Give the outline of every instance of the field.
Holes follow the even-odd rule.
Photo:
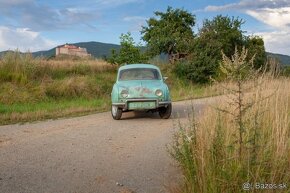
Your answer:
[[[116,77],[117,67],[113,66],[102,60],[90,59],[83,59],[71,57],[61,57],[54,59],[48,60],[41,58],[34,58],[28,54],[25,55],[15,52],[13,53],[7,53],[0,61],[0,124],[5,124],[30,121],[88,114],[89,113],[101,112],[110,110],[110,92]],[[168,64],[163,64],[157,61],[156,63],[160,66],[164,75],[169,77],[167,82],[171,90],[171,94],[174,101],[184,99],[204,97],[218,94],[218,88],[211,86],[205,86],[189,84],[185,81],[178,79],[172,72]]]

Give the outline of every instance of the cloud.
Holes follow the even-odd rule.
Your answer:
[[[117,6],[130,3],[134,3],[139,1],[141,0],[96,0],[97,5],[98,4],[105,5],[113,6]]]
[[[264,23],[273,27],[282,29],[289,28],[290,30],[290,7],[286,7],[282,8],[272,8],[274,9],[266,8],[254,10],[247,10],[246,13],[251,16]]]
[[[289,31],[274,31],[272,32],[260,32],[255,34],[263,37],[265,44],[266,50],[269,52],[279,53],[281,54],[290,55],[290,41],[287,40],[290,40],[290,35]]]
[[[229,4],[221,6],[207,6],[204,11],[218,11],[235,10],[239,10],[272,27],[281,29],[290,28],[290,1],[288,0],[254,0],[256,1],[250,0],[241,0],[240,2],[236,3]]]
[[[63,29],[73,26],[79,25],[83,25],[85,26],[99,18],[99,12],[98,12],[92,8],[88,8],[84,9],[77,7],[54,8],[48,5],[38,3],[34,0],[12,0],[6,1],[0,0],[0,16],[4,16],[2,17],[11,23],[7,24],[13,25],[22,28],[29,28],[36,31]]]
[[[24,4],[30,3],[35,1],[33,0],[7,0],[9,1],[5,0],[0,0],[1,7],[2,6],[12,6]]]
[[[146,22],[146,21],[148,18],[140,16],[127,16],[123,18],[123,21],[130,22],[131,24],[130,29],[129,27],[129,31],[138,32],[142,29],[142,26],[144,26]]]
[[[285,54],[290,54],[290,2],[289,0],[242,0],[237,3],[233,3],[220,6],[207,6],[203,11],[221,11],[238,10],[247,14],[251,16],[257,20],[267,25],[272,27],[273,30],[270,32],[264,32],[258,29],[253,33],[256,35],[262,36],[264,40],[266,49],[267,51]]]
[[[280,8],[290,6],[290,1],[288,0],[241,0],[241,1],[237,3],[233,3],[220,6],[207,6],[205,9],[205,11],[216,11],[235,10],[251,10],[267,8],[273,9],[276,8]]]
[[[140,16],[127,16],[122,19],[125,21],[134,22],[139,21],[137,22],[141,21],[144,21],[148,19],[148,18]]]
[[[18,49],[23,52],[30,51],[35,51],[51,49],[53,47],[57,45],[57,43],[42,37],[41,36],[38,32],[32,31],[27,28],[17,28],[15,29],[9,28],[5,26],[0,26],[0,50],[13,50]]]

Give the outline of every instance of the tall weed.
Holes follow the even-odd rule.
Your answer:
[[[171,154],[179,163],[186,179],[183,188],[185,193],[201,192],[206,193],[210,193],[215,192],[220,193],[243,192],[259,192],[267,189],[271,192],[275,191],[282,192],[290,192],[289,184],[290,180],[290,86],[290,80],[286,78],[276,78],[258,73],[251,73],[251,61],[245,61],[247,53],[244,49],[240,55],[236,50],[236,54],[231,58],[224,57],[224,68],[225,72],[232,77],[233,82],[228,85],[221,84],[221,87],[228,91],[228,95],[224,96],[217,106],[204,109],[203,116],[197,117],[191,115],[187,124],[179,124],[179,131],[175,134]],[[248,79],[249,75],[254,76]]]

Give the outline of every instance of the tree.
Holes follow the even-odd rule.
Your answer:
[[[142,53],[140,49],[141,45],[136,45],[132,37],[130,32],[129,32],[125,34],[121,34],[120,39],[120,43],[121,47],[119,53],[115,52],[117,51],[113,49],[111,52],[111,56],[108,60],[110,63],[119,65],[123,64],[142,63],[146,61],[147,59],[147,57]]]
[[[190,52],[191,44],[194,38],[194,34],[192,28],[195,24],[195,16],[188,12],[182,9],[175,9],[168,7],[165,13],[157,11],[153,14],[160,18],[150,18],[147,22],[148,27],[143,27],[141,31],[143,35],[142,39],[147,42],[149,47],[149,51],[152,56],[158,55],[163,53],[168,54],[170,61],[174,61],[174,56],[177,59],[185,57]]]
[[[186,79],[196,82],[203,83],[209,82],[211,77],[217,79],[222,79],[224,73],[219,70],[219,65],[222,59],[221,51],[226,55],[234,55],[236,47],[239,51],[245,46],[249,51],[249,58],[256,54],[257,59],[254,64],[258,66],[262,66],[265,59],[265,52],[264,43],[262,39],[257,37],[249,37],[244,35],[244,31],[241,30],[241,27],[244,22],[242,19],[219,15],[211,20],[206,19],[203,24],[202,28],[200,29],[197,37],[194,41],[194,46],[188,61],[181,66],[177,65],[175,72],[179,75],[186,75]]]
[[[249,55],[255,55],[254,66],[257,69],[265,65],[266,63],[267,58],[264,45],[264,42],[262,38],[258,36],[248,36],[246,39],[246,44],[245,46],[247,47]]]
[[[226,55],[233,55],[235,51],[235,49],[236,45],[239,49],[243,47],[244,43],[244,37],[246,37],[242,34],[245,32],[241,30],[241,27],[244,22],[242,19],[238,18],[219,15],[218,15],[212,20],[206,19],[203,24],[203,27],[200,29],[198,39],[199,37],[199,47],[201,46],[205,46],[213,50],[217,50],[219,53],[217,54],[221,60],[221,55],[220,51],[222,50]]]

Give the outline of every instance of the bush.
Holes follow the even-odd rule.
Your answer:
[[[282,75],[285,76],[290,77],[290,66],[284,66],[282,70]]]
[[[202,84],[210,82],[210,78],[212,77],[216,77],[217,72],[216,71],[216,66],[218,65],[218,61],[209,57],[205,57],[200,60],[201,59],[193,59],[188,61],[184,60],[177,63],[176,64],[174,70],[177,76],[183,79],[191,81],[195,83],[200,83]]]
[[[135,43],[132,37],[131,38],[131,33],[128,32],[127,34],[121,34],[120,39],[121,40],[120,42],[121,46],[119,54],[118,52],[117,54],[115,50],[112,50],[112,55],[108,60],[111,64],[115,64],[120,65],[124,64],[143,63],[148,60],[147,56],[143,53],[140,51],[141,45],[135,45]]]

